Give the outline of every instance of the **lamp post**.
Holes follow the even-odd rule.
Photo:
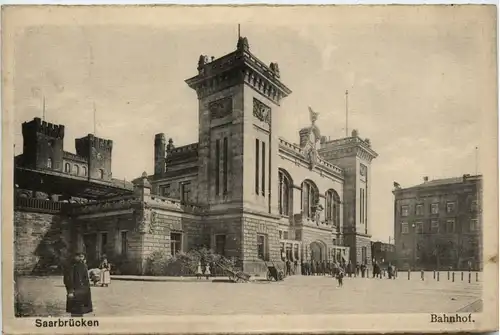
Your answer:
[[[416,267],[416,226],[413,222],[412,226],[413,230],[413,264],[414,270]]]

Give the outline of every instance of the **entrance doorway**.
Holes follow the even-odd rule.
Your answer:
[[[93,233],[91,234],[83,234],[84,249],[83,251],[87,259],[87,263],[89,267],[90,268],[95,265],[95,264],[98,260],[97,259],[97,234]]]
[[[326,247],[323,243],[319,241],[315,241],[310,244],[311,261],[315,261],[321,262],[326,259]]]

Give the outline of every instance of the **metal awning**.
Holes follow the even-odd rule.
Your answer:
[[[14,174],[14,183],[18,188],[43,192],[49,194],[56,194],[66,196],[78,197],[93,200],[132,194],[133,189],[125,185],[121,186],[114,183],[100,180],[91,179],[88,177],[69,175],[64,173],[48,170],[38,170],[20,167],[16,167]]]

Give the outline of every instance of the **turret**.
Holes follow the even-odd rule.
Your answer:
[[[99,179],[108,181],[112,179],[111,165],[113,141],[96,137],[92,134],[88,134],[86,137],[75,139],[75,146],[77,155],[86,158],[89,166],[89,178],[94,179]]]
[[[161,133],[155,135],[155,139],[154,146],[155,150],[154,157],[154,174],[156,175],[160,175],[164,173],[165,171],[165,163],[166,143],[166,139],[165,134]]]

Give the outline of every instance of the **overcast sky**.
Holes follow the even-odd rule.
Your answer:
[[[283,81],[293,92],[283,103],[279,135],[298,143],[298,130],[309,123],[308,106],[320,113],[318,123],[323,135],[338,139],[345,135],[345,90],[349,89],[349,129],[357,128],[362,138],[370,138],[373,148],[380,156],[372,162],[372,184],[371,218],[374,238],[384,240],[393,235],[393,208],[392,185],[395,180],[404,187],[420,183],[424,175],[433,178],[456,176],[476,172],[475,147],[479,145],[485,114],[495,122],[490,105],[494,87],[489,87],[494,57],[494,11],[472,10],[455,8],[408,10],[378,9],[372,12],[355,8],[330,10],[328,16],[300,16],[274,23],[264,15],[254,15],[241,20],[242,35],[248,36],[251,52],[265,62],[278,61]],[[45,95],[47,121],[66,125],[65,150],[74,152],[74,138],[93,132],[93,103],[97,111],[97,136],[114,140],[113,157],[113,177],[131,180],[145,171],[153,173],[154,134],[163,132],[178,145],[197,142],[197,95],[183,81],[196,74],[199,54],[219,57],[234,50],[237,42],[236,18],[228,14],[229,23],[179,24],[174,17],[151,15],[152,24],[134,17],[127,22],[122,16],[111,24],[96,25],[82,19],[76,24],[36,25],[17,31],[14,50],[15,62],[14,88],[16,153],[23,147],[20,123],[42,115],[42,102]],[[107,17],[120,16],[116,11]]]

